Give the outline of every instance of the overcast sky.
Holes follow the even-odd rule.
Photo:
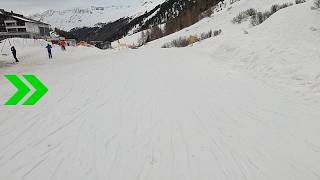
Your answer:
[[[118,5],[132,5],[137,3],[141,1],[139,0],[0,0],[0,8],[8,11],[13,10],[13,11],[18,13],[22,13],[26,15],[37,13],[50,9],[55,9],[59,10],[64,9],[75,7],[87,7],[93,5],[99,6]]]

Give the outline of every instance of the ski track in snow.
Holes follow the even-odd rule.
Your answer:
[[[319,109],[317,104],[306,102],[290,94],[282,95],[279,91],[248,75],[211,58],[203,53],[188,48],[167,50],[157,49],[131,51],[110,54],[105,57],[65,65],[58,68],[53,64],[43,70],[35,70],[28,68],[28,72],[34,72],[45,81],[50,90],[48,94],[36,107],[1,107],[0,136],[0,180],[23,179],[79,179],[117,179],[121,180],[166,179],[211,179],[320,179]],[[23,72],[24,67],[8,70]],[[9,87],[9,83],[1,83],[4,88]],[[11,96],[9,90],[5,97]],[[148,59],[154,54],[158,55]]]

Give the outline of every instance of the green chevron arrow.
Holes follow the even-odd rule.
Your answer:
[[[48,91],[48,89],[36,76],[32,75],[23,75],[24,78],[34,87],[35,91],[23,104],[23,105],[28,106],[35,105]],[[5,75],[5,76],[17,89],[18,91],[4,104],[9,106],[16,105],[30,92],[30,88],[16,75]]]
[[[23,75],[23,77],[37,90],[22,104],[25,105],[29,105],[27,106],[34,105],[48,92],[48,88],[36,77],[33,75]]]
[[[6,78],[16,87],[18,91],[4,104],[7,105],[11,105],[9,106],[16,105],[30,92],[30,91],[29,87],[25,85],[23,81],[19,79],[19,77],[15,75],[5,75]]]

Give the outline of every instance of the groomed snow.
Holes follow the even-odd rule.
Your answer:
[[[15,39],[15,43],[21,63],[17,65],[10,64],[11,56],[0,56],[0,64],[6,64],[0,68],[0,103],[5,102],[16,89],[3,78],[3,74],[35,74],[49,87],[49,93],[34,107],[12,107],[0,106],[0,179],[13,180],[19,179],[28,180],[59,179],[78,180],[98,179],[127,180],[137,179],[156,180],[210,180],[215,179],[224,180],[281,180],[302,179],[315,180],[320,178],[320,109],[319,86],[320,22],[320,11],[310,11],[311,2],[281,10],[261,25],[248,30],[249,33],[225,34],[202,42],[192,47],[184,48],[161,49],[151,45],[135,50],[113,50],[103,51],[93,48],[68,48],[67,52],[62,52],[58,47],[54,48],[54,60],[48,60],[46,56],[45,42],[35,42]]]

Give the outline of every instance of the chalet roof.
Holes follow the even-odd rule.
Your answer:
[[[25,22],[35,23],[39,24],[48,25],[50,24],[42,23],[44,22],[34,20],[23,16],[24,15],[16,14],[11,12],[7,12],[1,9],[0,10],[0,14],[2,14],[6,16],[12,17],[12,18],[21,20]]]
[[[48,25],[48,24],[38,21],[34,20],[29,18],[23,17],[12,15],[11,16],[11,17],[27,22],[36,23],[41,24]]]

